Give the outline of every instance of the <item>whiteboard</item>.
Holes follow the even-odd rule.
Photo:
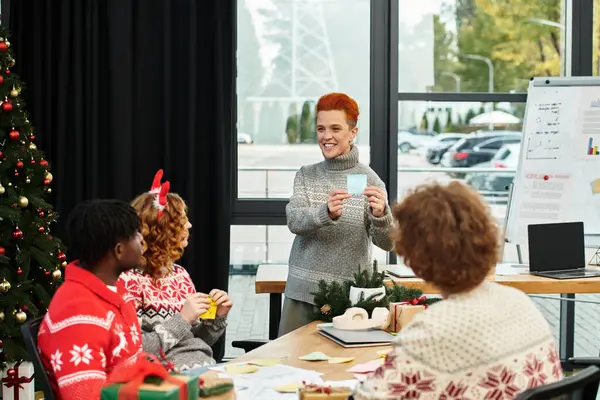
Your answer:
[[[580,77],[556,78],[534,78],[529,85],[523,130],[520,158],[507,209],[505,236],[508,242],[527,246],[527,228],[528,224],[583,221],[587,244],[600,244],[600,78]]]

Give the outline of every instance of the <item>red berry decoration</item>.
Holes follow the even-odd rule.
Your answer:
[[[29,138],[30,141],[34,141],[35,139],[35,135],[30,135]]]
[[[13,105],[8,101],[6,101],[2,103],[2,108],[4,112],[8,112],[12,111],[13,107]]]
[[[39,217],[44,217],[45,214],[44,213],[41,209],[37,211],[39,212],[38,216],[39,214]]]
[[[19,172],[16,170],[15,169],[14,175],[15,177],[19,176]]]
[[[66,261],[67,258],[65,254],[61,252],[59,252],[58,251],[57,256],[58,261],[62,263],[62,262]]]
[[[24,165],[22,161],[20,159],[18,162],[17,160],[16,167],[19,168],[23,168]]]
[[[5,255],[5,251],[6,252],[4,247],[0,246],[0,255]]]
[[[43,184],[47,186],[48,185],[50,184],[50,180],[46,179],[43,181]]]
[[[43,233],[45,230],[46,229],[42,226],[41,225],[38,229],[39,234],[40,233]]]
[[[43,159],[39,161],[40,166],[41,166],[45,168],[48,167],[48,162],[45,160]]]
[[[49,271],[45,271],[45,275],[48,276],[50,275],[50,272]]]
[[[0,51],[5,52],[8,50],[8,45],[3,41],[1,42],[0,43]]]
[[[23,238],[23,232],[17,227],[12,233],[12,238],[16,240],[19,240]]]
[[[14,141],[19,140],[20,137],[20,133],[16,130],[14,129],[9,132],[9,139]],[[8,103],[3,103],[3,107],[4,109],[4,105]]]
[[[17,274],[21,275],[23,272],[21,268],[19,267],[17,271]]]

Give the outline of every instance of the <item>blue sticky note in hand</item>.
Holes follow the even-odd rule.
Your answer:
[[[367,174],[348,174],[347,177],[347,190],[349,194],[356,195],[362,195],[367,187]]]

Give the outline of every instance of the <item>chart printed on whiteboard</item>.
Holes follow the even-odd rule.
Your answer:
[[[588,108],[581,111],[581,130],[582,136],[578,138],[577,157],[582,159],[593,160],[600,160],[600,102],[596,100],[590,103]]]
[[[561,153],[561,145],[562,137],[560,133],[560,113],[562,102],[548,102],[546,103],[537,103],[532,105],[534,109],[532,114],[534,118],[532,123],[527,123],[527,138],[526,159],[558,159]]]

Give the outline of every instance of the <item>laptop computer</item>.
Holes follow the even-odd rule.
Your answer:
[[[389,345],[395,337],[393,335],[385,331],[377,329],[362,330],[354,331],[342,330],[334,328],[332,323],[324,323],[317,325],[318,333],[345,348],[367,347],[382,346]]]
[[[557,279],[569,279],[600,276],[600,271],[586,269],[584,238],[584,222],[569,222],[567,223],[534,224],[528,225],[529,264],[530,274],[540,276]]]

